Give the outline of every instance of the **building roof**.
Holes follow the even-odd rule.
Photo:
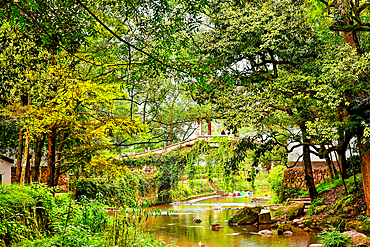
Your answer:
[[[3,155],[0,155],[0,159],[2,159],[8,162],[13,164],[14,162],[14,160]]]

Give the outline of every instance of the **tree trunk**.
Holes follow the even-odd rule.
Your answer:
[[[24,160],[22,163],[26,165],[24,166],[26,167],[22,168],[21,177],[20,183],[22,184],[26,183],[27,185],[27,180],[30,181],[26,178],[28,174],[29,175],[30,168],[29,157],[29,134],[26,134],[25,143],[24,158],[23,156]]]
[[[351,145],[350,144],[348,145],[350,153],[351,167],[353,175],[355,187],[356,189],[357,192],[358,190],[358,186],[356,176],[355,170],[354,168],[353,157],[351,149]]]
[[[24,184],[30,184],[30,180],[31,176],[30,172],[31,170],[30,160],[31,156],[30,151],[30,144],[28,139],[28,145],[26,145],[25,162],[26,162],[25,169]]]
[[[50,131],[48,134],[48,153],[47,160],[48,170],[48,174],[47,183],[49,187],[50,187],[54,186],[55,166],[55,154],[56,146],[56,127],[54,126],[52,126]]]
[[[332,185],[333,181],[333,177],[334,177],[332,168],[331,161],[328,154],[327,153],[325,157],[326,163],[326,165],[328,170],[330,182]]]
[[[67,132],[63,132],[62,137],[59,144],[58,148],[58,152],[56,156],[57,157],[56,162],[56,168],[54,186],[57,186],[58,184],[59,178],[61,174],[61,163],[62,153],[66,137],[69,135],[65,133]]]
[[[329,155],[331,162],[332,169],[334,173],[334,177],[335,176],[339,173],[338,172],[335,166],[333,157],[332,156],[330,152]]]
[[[360,141],[359,142],[360,159],[361,163],[361,169],[363,184],[364,193],[366,205],[367,212],[367,215],[370,215],[370,150],[368,149],[368,145],[365,144]]]
[[[36,137],[35,144],[35,148],[34,146],[35,152],[35,156],[34,167],[32,173],[32,182],[40,182],[40,167],[42,156],[42,149],[44,145],[45,137],[44,133],[43,135],[37,138]]]
[[[303,140],[303,156],[304,172],[307,189],[309,193],[309,195],[312,201],[316,199],[318,196],[318,194],[315,186],[314,181],[311,163],[310,154],[309,144],[310,140],[307,137],[307,130],[304,122],[300,126],[302,132]]]
[[[348,177],[347,168],[347,164],[346,160],[345,151],[344,153],[342,148],[341,150],[338,150],[338,160],[340,168],[341,176],[345,179],[349,178]]]
[[[22,127],[19,132],[19,145],[17,161],[16,166],[16,176],[15,181],[16,183],[20,183],[22,171],[22,160],[24,144],[23,140],[25,139],[23,137],[24,133]]]
[[[339,136],[338,141],[338,145],[339,149],[337,150],[339,166],[340,168],[341,176],[345,179],[349,178],[348,177],[347,172],[347,165],[345,153],[347,148],[346,137],[346,136],[342,127],[339,127],[338,130],[338,134]],[[341,114],[338,114],[338,120],[342,122],[345,121],[345,120]]]

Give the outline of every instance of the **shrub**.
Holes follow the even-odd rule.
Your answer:
[[[320,238],[322,244],[327,247],[343,247],[351,243],[349,237],[339,231],[340,230],[334,229],[330,229],[328,230],[326,229],[322,232],[324,233],[319,234],[319,238]]]
[[[275,166],[270,172],[267,178],[268,182],[270,183],[270,187],[275,196],[273,202],[281,202],[285,201],[289,198],[296,198],[302,195],[304,192],[301,188],[295,187],[287,187],[283,185],[284,173],[287,167],[283,166]]]
[[[55,205],[54,197],[48,188],[38,185],[26,186],[16,185],[0,185],[0,244],[10,245],[12,243],[18,242],[24,239],[32,238],[41,233],[48,233],[50,230],[50,224],[52,220],[52,210]]]
[[[136,202],[139,196],[145,196],[149,193],[150,189],[155,187],[157,185],[154,183],[149,183],[150,178],[144,178],[142,171],[135,171],[131,172],[128,172],[121,177],[113,179],[103,178],[80,178],[74,183],[73,187],[74,193],[74,197],[76,200],[80,200],[84,197],[91,199],[96,199],[96,197],[99,193],[106,199],[105,203],[111,206],[115,206],[130,205]]]
[[[307,215],[309,216],[313,216],[314,215],[314,211],[316,207],[322,205],[324,201],[324,198],[318,198],[312,202],[307,211]]]
[[[352,167],[352,163],[353,165],[353,166],[355,174],[360,174],[361,172],[361,168],[360,159],[359,155],[353,155],[353,156],[349,158],[346,162],[348,162],[349,166],[347,170],[348,177],[349,176],[353,176]]]

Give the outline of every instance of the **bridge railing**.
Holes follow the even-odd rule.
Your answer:
[[[200,140],[210,139],[214,137],[222,137],[235,140],[242,139],[241,137],[237,137],[226,135],[202,135],[195,138],[189,139],[191,140],[186,140],[181,142],[172,144],[164,147],[152,150],[150,150],[150,147],[148,150],[137,153],[133,152],[127,153],[123,153],[118,155],[118,158],[123,158],[129,156],[133,156],[135,157],[151,153],[162,153],[166,151],[168,151],[180,146],[184,146],[193,142]]]

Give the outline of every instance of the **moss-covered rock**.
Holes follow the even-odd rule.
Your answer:
[[[280,208],[276,211],[275,216],[280,217],[284,216],[289,219],[292,220],[295,218],[300,216],[303,215],[304,211],[304,207],[305,207],[304,203],[296,203],[289,206]]]
[[[353,221],[346,222],[345,226],[345,230],[349,231],[354,230],[358,231],[356,230],[361,226],[362,222],[357,220],[351,220]]]
[[[319,228],[320,220],[316,218],[312,217],[309,218],[305,219],[304,218],[303,222],[306,227],[313,229]]]
[[[361,233],[368,235],[370,235],[370,219],[368,219],[362,222],[357,220],[350,221],[345,224],[345,229],[349,231],[354,230]]]
[[[217,223],[213,223],[212,222],[211,227],[212,230],[216,230],[216,231],[221,229],[224,228],[223,226]]]
[[[317,206],[314,210],[314,214],[317,215],[321,213],[330,209],[330,206],[326,205],[320,205],[322,206]]]
[[[271,224],[272,222],[270,212],[266,212],[264,213],[260,213],[259,216],[258,223],[261,224]]]
[[[228,224],[231,225],[242,225],[253,224],[257,222],[258,222],[259,216],[260,211],[261,213],[261,207],[251,207],[247,206],[241,209],[236,213],[228,220]]]
[[[339,228],[342,230],[344,230],[344,227],[345,225],[342,218],[337,216],[329,216],[322,219],[322,220],[317,223],[317,227],[315,228],[329,228],[333,227],[335,228]]]
[[[284,232],[288,231],[292,231],[292,229],[290,225],[286,224],[280,224],[278,228],[277,227],[277,231],[278,235],[282,235]]]

